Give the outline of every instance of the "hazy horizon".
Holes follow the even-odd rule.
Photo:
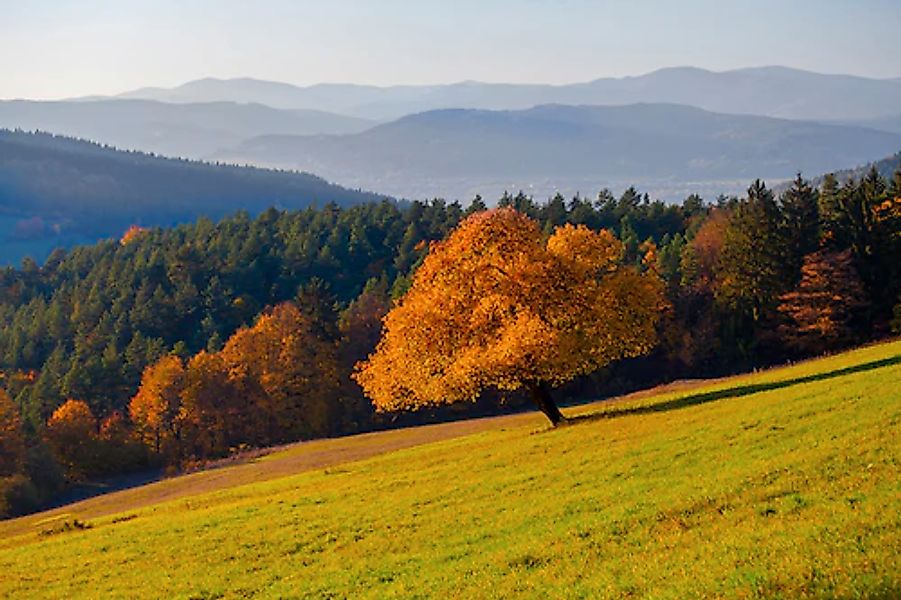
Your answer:
[[[111,95],[142,87],[174,87],[192,80],[250,78],[306,86],[321,83],[348,83],[377,86],[446,84],[464,81],[565,84],[609,77],[636,76],[664,68],[690,66],[716,71],[779,65],[816,72],[884,79],[901,78],[901,59],[892,49],[893,34],[901,28],[901,4],[888,0],[868,0],[850,5],[839,0],[784,3],[773,0],[724,4],[708,0],[681,3],[677,20],[665,2],[630,3],[621,1],[545,0],[442,3],[431,0],[411,4],[396,0],[374,3],[352,0],[324,3],[272,0],[251,5],[235,1],[178,3],[172,0],[123,4],[104,0],[54,0],[38,4],[0,0],[5,17],[0,25],[0,54],[21,58],[5,64],[0,98],[59,99],[93,95]]]
[[[606,79],[622,79],[639,78],[661,71],[685,69],[696,69],[713,73],[721,73],[760,69],[777,69],[781,68],[823,75],[855,77],[865,79],[890,81],[901,79],[901,76],[876,77],[846,72],[817,71],[796,66],[783,64],[767,64],[740,66],[724,69],[714,69],[697,65],[675,64],[662,66],[649,70],[623,75],[601,75],[584,79],[565,81],[514,81],[483,79],[463,79],[423,82],[402,81],[375,83],[364,83],[347,80],[304,82],[270,79],[255,76],[251,74],[222,77],[206,75],[170,84],[149,84],[122,90],[108,94],[96,94],[98,96],[109,97],[142,89],[173,89],[189,84],[201,81],[254,81],[292,85],[301,88],[307,88],[322,85],[353,85],[380,88],[454,85],[472,83],[494,85],[512,84],[517,85],[546,85],[559,86],[576,85]],[[48,100],[68,100],[89,97],[95,94],[89,94],[84,96],[71,96],[45,99]]]

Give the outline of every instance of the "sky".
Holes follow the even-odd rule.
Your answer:
[[[447,83],[464,80],[563,83],[641,74],[665,67],[690,65],[715,70],[768,65],[782,65],[828,73],[843,73],[874,77],[901,77],[901,0],[215,0],[0,0],[0,98],[56,98],[116,93],[145,86],[171,87],[200,77],[250,77],[307,85],[322,82],[347,82],[382,85]]]

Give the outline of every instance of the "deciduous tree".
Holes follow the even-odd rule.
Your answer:
[[[256,400],[254,408],[256,422],[251,437],[255,443],[274,443],[328,433],[329,413],[335,408],[338,380],[337,349],[332,341],[322,337],[322,325],[317,323],[294,303],[283,303],[260,316],[253,327],[238,332],[226,344],[221,354],[231,373],[240,373],[247,383],[247,393]]]
[[[554,425],[563,419],[549,392],[549,387],[595,370],[615,360],[645,353],[655,344],[655,328],[662,306],[662,284],[657,276],[622,264],[623,246],[609,231],[594,232],[583,226],[562,226],[545,242],[537,223],[510,207],[470,215],[444,242],[434,243],[403,300],[385,317],[384,335],[376,351],[354,375],[379,410],[396,410],[476,399],[484,388],[508,390],[529,389],[537,405]]]
[[[730,214],[728,210],[720,208],[713,208],[710,213],[684,248],[680,261],[680,269],[682,273],[682,286],[701,293],[713,293],[720,257],[724,243],[725,232],[729,224]]]
[[[188,361],[184,391],[181,395],[181,411],[179,417],[182,421],[183,437],[186,448],[186,454],[200,458],[227,454],[231,444],[245,434],[243,423],[250,415],[244,414],[250,407],[230,378],[228,369],[220,354],[202,351]],[[245,406],[238,405],[240,399]]]
[[[45,435],[48,443],[59,463],[65,467],[69,480],[82,479],[98,472],[97,440],[98,426],[97,420],[87,404],[79,400],[69,399],[53,412],[47,423]]]
[[[837,253],[823,250],[805,256],[800,283],[795,290],[780,297],[779,311],[789,319],[789,323],[780,327],[780,332],[790,345],[807,352],[820,352],[838,348],[854,340],[859,335],[852,323],[866,304],[864,288],[853,265],[853,257],[850,249]]]
[[[184,388],[184,367],[180,358],[168,354],[154,364],[145,368],[138,391],[129,404],[129,415],[139,438],[158,456],[170,450],[174,451],[180,434],[180,425],[179,416],[181,408],[181,394]]]

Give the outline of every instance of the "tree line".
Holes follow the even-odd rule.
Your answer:
[[[169,229],[134,229],[120,239],[53,253],[42,266],[27,259],[20,268],[0,270],[0,435],[0,490],[5,512],[28,510],[71,481],[155,465],[179,466],[229,454],[237,449],[371,429],[396,417],[377,413],[351,376],[355,365],[376,350],[385,315],[408,291],[433,242],[445,239],[467,217],[487,209],[478,196],[468,207],[438,200],[401,205],[388,201],[343,208],[333,205],[296,211],[267,210],[253,218],[243,212],[215,223],[206,219]],[[617,197],[605,190],[595,198],[557,196],[545,202],[506,193],[497,204],[530,219],[544,240],[566,224],[593,232],[607,230],[619,249],[618,264],[656,274],[665,306],[656,328],[657,344],[648,355],[572,371],[577,379],[555,394],[570,397],[617,391],[670,378],[715,375],[830,351],[900,330],[901,171],[888,181],[874,171],[843,183],[830,176],[816,189],[800,176],[778,196],[758,180],[743,198],[723,197],[709,203],[694,195],[677,205],[666,204],[630,188]],[[494,383],[478,396],[477,411],[497,402],[524,402],[528,398]]]

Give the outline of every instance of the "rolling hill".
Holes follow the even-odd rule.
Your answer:
[[[895,114],[874,118],[842,121],[839,123],[844,124],[859,126],[891,132],[897,133],[901,133],[901,114]]]
[[[333,134],[356,133],[374,125],[371,121],[311,109],[281,110],[258,104],[240,104],[233,102],[217,102],[186,104],[175,104],[146,100],[122,100],[71,101],[0,101],[0,128],[45,131],[94,141],[124,149],[151,152],[176,157],[201,158],[220,149],[232,146],[250,137],[267,134]]]
[[[220,160],[308,170],[343,183],[408,197],[438,196],[467,199],[477,192],[490,199],[505,190],[529,190],[539,197],[567,188],[592,193],[601,188],[636,183],[666,198],[666,186],[675,190],[684,182],[718,182],[718,192],[742,191],[753,177],[772,179],[789,178],[798,172],[819,173],[862,163],[901,149],[901,135],[862,128],[754,116],[718,114],[687,106],[664,104],[638,104],[614,107],[550,105],[515,111],[448,109],[416,114],[349,136],[259,136],[211,157]]]
[[[573,423],[550,431],[537,413],[299,444],[244,464],[176,478],[0,524],[0,595],[8,597],[362,597],[818,597],[891,598],[901,592],[898,515],[901,342],[894,341],[784,368],[716,381],[687,384],[567,410]]]
[[[843,169],[836,171],[832,173],[836,178],[839,184],[843,184],[850,179],[859,180],[866,176],[869,171],[874,167],[882,177],[889,181],[901,170],[901,151],[894,155],[853,168]],[[819,186],[824,181],[824,174],[811,179],[812,185]]]
[[[135,152],[126,152],[71,138],[0,129],[0,263],[16,261],[28,254],[40,260],[54,246],[120,236],[129,225],[164,226],[195,220],[202,215],[214,219],[239,210],[255,213],[269,207],[296,208],[331,202],[344,206],[384,198],[376,194],[346,189],[309,174],[213,164],[166,158]]]
[[[119,97],[152,99],[170,102],[208,102],[213,101],[256,102],[279,108],[318,109],[382,120],[395,119],[407,114],[444,108],[521,109],[548,103],[604,105],[618,105],[642,102],[686,104],[717,112],[747,114],[800,119],[864,119],[896,114],[901,103],[901,79],[871,79],[852,76],[815,73],[782,67],[762,67],[716,72],[690,67],[664,68],[638,77],[604,78],[584,83],[558,85],[463,82],[445,85],[381,87],[345,84],[321,84],[303,87],[246,78],[225,80],[209,78],[193,81],[174,88],[146,88],[124,93]]]

